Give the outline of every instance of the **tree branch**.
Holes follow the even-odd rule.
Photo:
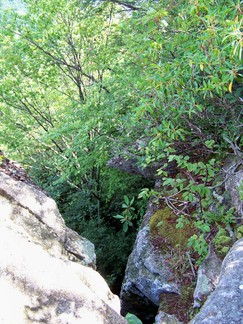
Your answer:
[[[132,10],[139,10],[140,8],[136,6],[129,2],[117,0],[110,0],[111,2],[116,3],[120,5],[124,6]]]

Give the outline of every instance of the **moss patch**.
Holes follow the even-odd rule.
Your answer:
[[[187,224],[187,222],[181,230],[176,228],[178,216],[174,214],[170,208],[166,207],[159,210],[151,217],[150,222],[150,236],[153,244],[157,246],[162,252],[167,252],[172,250],[170,249],[178,248],[182,251],[187,251],[187,242],[190,237],[195,233],[195,229],[191,223]]]

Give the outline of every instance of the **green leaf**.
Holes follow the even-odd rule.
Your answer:
[[[135,198],[133,196],[132,199],[130,201],[130,207],[134,202]]]
[[[123,231],[126,233],[128,230],[128,222],[124,222],[123,225]]]
[[[135,315],[130,313],[127,313],[127,315],[125,317],[127,320],[129,324],[143,324],[141,320]]]
[[[164,222],[165,221],[159,221],[156,226],[157,227],[161,226]]]
[[[130,205],[129,198],[125,195],[124,194],[124,199],[126,206],[129,206]],[[126,208],[126,207],[125,206],[125,208]]]
[[[120,215],[116,215],[112,217],[115,217],[113,218],[120,219],[124,219],[124,216]]]
[[[209,148],[211,149],[211,147],[212,149],[215,143],[215,141],[213,140],[207,140],[206,142],[205,140],[205,145]]]

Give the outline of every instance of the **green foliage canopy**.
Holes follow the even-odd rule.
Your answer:
[[[242,54],[242,6],[239,0],[211,1],[194,0],[190,1],[88,1],[68,0],[37,1],[26,0],[22,2],[25,11],[1,10],[0,62],[0,139],[2,144],[8,148],[10,155],[30,166],[41,182],[63,203],[64,196],[70,194],[89,201],[88,212],[102,218],[118,195],[121,203],[125,194],[131,199],[129,182],[118,173],[114,182],[114,172],[106,168],[107,159],[117,154],[137,158],[142,167],[161,160],[166,162],[159,172],[165,184],[176,187],[185,201],[192,202],[199,199],[202,214],[208,208],[211,188],[215,182],[219,167],[218,160],[230,153],[239,156],[242,152],[242,103],[243,99]],[[188,179],[172,179],[166,171],[167,164],[172,162]],[[134,148],[134,141],[139,141],[140,149]]]

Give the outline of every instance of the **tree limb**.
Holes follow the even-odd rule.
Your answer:
[[[126,1],[114,0],[110,0],[111,2],[116,3],[120,5],[124,6],[132,10],[139,10],[140,8],[136,6],[131,3]]]

